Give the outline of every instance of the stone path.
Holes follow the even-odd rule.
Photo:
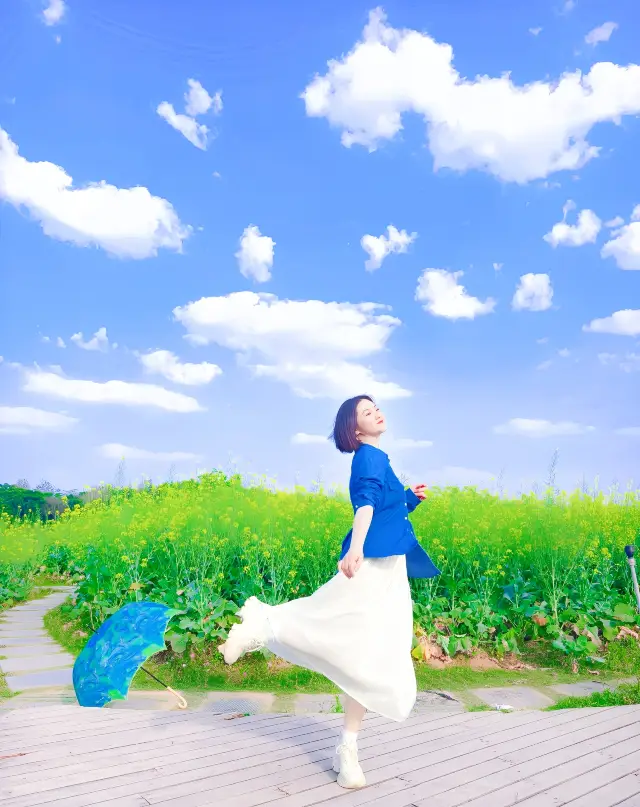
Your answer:
[[[54,587],[54,591],[48,596],[19,605],[0,614],[0,670],[5,676],[8,688],[15,692],[52,688],[67,687],[72,684],[72,670],[74,658],[52,639],[45,628],[43,619],[45,614],[65,601],[72,592],[73,587]]]
[[[73,591],[73,587],[55,587],[53,593],[41,599],[22,604],[0,614],[0,671],[5,675],[8,688],[18,694],[10,699],[11,708],[50,703],[76,703],[72,685],[73,657],[51,639],[44,626],[44,614],[64,602]],[[507,707],[513,710],[542,709],[569,695],[581,696],[614,687],[616,682],[603,683],[589,680],[537,688],[522,686],[475,689],[460,693],[420,692],[413,712],[415,716],[434,712],[456,714],[472,706]],[[283,694],[239,691],[235,692],[183,692],[191,710],[217,714],[233,713],[250,714],[273,713],[317,714],[341,711],[335,695]],[[176,699],[166,691],[136,691],[130,693],[127,701],[115,701],[107,708],[143,710],[177,710]]]

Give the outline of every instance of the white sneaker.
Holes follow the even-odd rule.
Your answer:
[[[243,654],[264,648],[268,640],[268,624],[261,607],[263,604],[255,597],[251,597],[237,613],[243,621],[232,626],[229,632],[226,642],[220,645],[218,649],[223,656],[226,664],[234,664]]]
[[[354,744],[340,744],[336,749],[333,761],[333,769],[338,775],[337,782],[340,787],[347,789],[355,789],[364,787],[367,783],[361,767],[358,761],[357,746]]]

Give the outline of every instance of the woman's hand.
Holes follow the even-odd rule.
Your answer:
[[[351,578],[354,576],[361,566],[364,558],[362,550],[354,549],[349,549],[349,550],[342,560],[338,564],[338,570],[342,572],[347,578]]]
[[[412,492],[418,497],[421,502],[426,498],[426,493],[427,487],[425,483],[421,483],[411,487]]]

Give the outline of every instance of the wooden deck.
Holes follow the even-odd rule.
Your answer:
[[[375,716],[368,716],[359,741],[361,761],[369,782],[364,790],[350,792],[339,789],[329,761],[341,721],[341,715],[305,716],[263,715],[230,719],[198,713],[92,710],[69,706],[0,709],[0,804],[4,807],[88,807],[93,804],[114,807],[255,807],[268,804],[274,807],[354,807],[364,805],[371,807],[506,807],[517,804],[527,807],[640,807],[640,706],[552,712],[479,713],[413,718],[400,725]]]

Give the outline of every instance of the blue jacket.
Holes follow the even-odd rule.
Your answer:
[[[355,512],[360,506],[371,505],[374,511],[372,521],[365,540],[363,551],[364,557],[384,557],[402,554],[406,555],[408,577],[425,578],[434,577],[440,573],[418,541],[408,516],[421,501],[410,489],[405,489],[391,468],[388,455],[380,449],[364,443],[356,450],[352,463],[349,487],[351,501]],[[352,533],[351,529],[343,541],[340,559],[349,551]]]

